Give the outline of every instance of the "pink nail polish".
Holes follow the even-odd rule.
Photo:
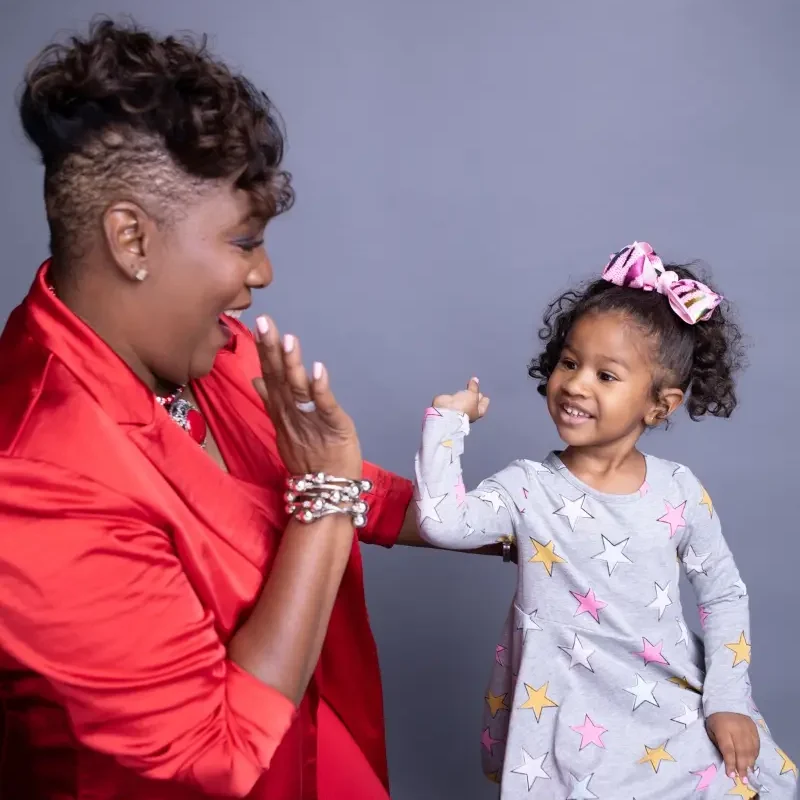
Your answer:
[[[312,369],[312,375],[314,380],[318,380],[322,377],[323,371],[323,367],[322,363],[318,362],[314,362]]]
[[[748,779],[746,776],[742,778],[742,783],[746,785],[748,784]]]
[[[295,337],[290,334],[285,334],[283,341],[283,349],[287,354],[292,352],[295,346]]]
[[[267,334],[269,329],[269,325],[266,317],[260,315],[256,320],[256,326],[259,333],[262,336]]]

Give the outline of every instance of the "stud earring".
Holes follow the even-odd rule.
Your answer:
[[[134,279],[140,282],[145,280],[148,276],[148,272],[145,268],[141,268],[134,273]]]

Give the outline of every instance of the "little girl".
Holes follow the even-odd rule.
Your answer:
[[[717,510],[699,480],[685,467],[640,453],[636,446],[642,433],[664,423],[684,403],[693,421],[707,414],[728,418],[736,404],[733,376],[740,362],[739,332],[720,307],[722,298],[681,266],[666,267],[648,244],[637,242],[614,255],[598,280],[562,296],[548,308],[542,333],[544,350],[529,366],[566,449],[539,461],[517,460],[467,494],[459,461],[470,425],[485,413],[488,403],[473,378],[466,391],[437,397],[426,414],[416,469],[418,523],[424,539],[441,548],[468,549],[515,538],[519,564],[516,595],[498,645],[485,703],[481,745],[485,773],[501,783],[501,798],[681,800],[694,796],[793,799],[798,769],[774,741],[752,702],[748,672],[751,655],[747,593],[721,531]],[[681,567],[698,594],[703,642],[687,629],[678,593]]]

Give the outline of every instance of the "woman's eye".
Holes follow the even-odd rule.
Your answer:
[[[235,244],[238,248],[247,253],[253,252],[262,246],[264,242],[262,238],[259,240],[244,240],[236,241]]]

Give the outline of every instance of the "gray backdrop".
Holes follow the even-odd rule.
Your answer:
[[[752,595],[755,696],[784,750],[800,756],[798,663],[797,400],[798,276],[795,236],[800,207],[800,113],[798,101],[800,6],[796,0],[544,3],[533,0],[401,0],[182,0],[2,0],[0,43],[0,139],[2,143],[0,321],[23,295],[47,246],[39,168],[19,129],[12,98],[26,61],[60,29],[83,29],[92,12],[127,13],[160,30],[191,29],[210,32],[215,47],[270,93],[286,118],[299,203],[270,230],[276,282],[254,302],[303,340],[307,355],[328,362],[339,394],[358,422],[367,456],[409,476],[423,409],[434,394],[459,386],[474,372],[494,399],[490,415],[470,436],[466,472],[473,483],[518,456],[540,456],[555,443],[553,429],[525,371],[543,303],[573,278],[598,272],[609,253],[636,238],[648,240],[669,259],[705,258],[726,294],[737,302],[752,343],[751,367],[741,383],[742,407],[730,422],[681,423],[645,442],[649,451],[689,463],[709,487]],[[514,581],[512,568],[471,555],[368,548],[365,554],[370,610],[382,657],[395,800],[491,798],[494,793],[479,771],[478,742],[482,692]]]

